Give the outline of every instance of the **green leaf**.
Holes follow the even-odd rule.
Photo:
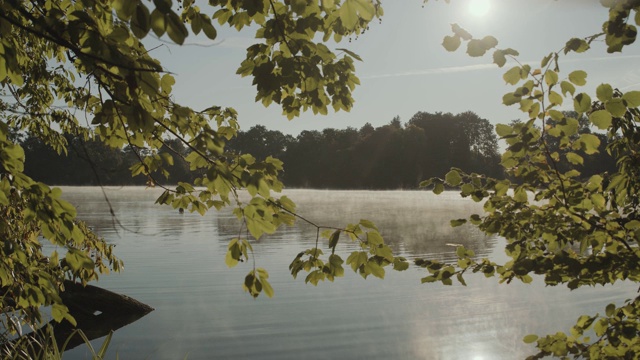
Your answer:
[[[331,235],[329,241],[329,248],[335,248],[339,240],[340,234],[341,233],[340,230],[335,230]]]
[[[361,226],[378,231],[378,229],[377,227],[372,221],[364,219],[361,219],[359,223]]]
[[[77,324],[76,320],[73,317],[69,312],[68,308],[62,304],[55,303],[52,305],[51,312],[52,316],[55,321],[60,322],[65,319],[70,322],[73,326],[76,326]]]
[[[438,183],[434,185],[433,193],[437,195],[438,194],[442,193],[444,190],[444,186],[442,183]]]
[[[234,258],[233,254],[231,250],[228,250],[225,257],[225,263],[229,268],[233,268],[234,267],[238,264],[239,260],[235,258]]]
[[[571,152],[570,152],[566,154],[566,157],[567,161],[573,164],[579,165],[583,164],[584,159],[579,155],[575,153]]]
[[[456,220],[451,220],[450,223],[451,227],[457,227],[465,224],[468,221],[465,219],[454,219]]]
[[[172,12],[172,1],[170,0],[153,0],[153,2],[156,7],[156,9],[163,13],[167,13]]]
[[[215,28],[211,22],[211,20],[203,15],[201,15],[202,30],[209,39],[214,40],[215,40],[217,36],[217,32]]]
[[[574,99],[574,110],[580,114],[587,112],[591,109],[591,99],[588,94],[583,93],[579,93],[581,94],[576,95]]]
[[[527,193],[525,189],[521,187],[519,187],[514,191],[514,195],[513,197],[515,201],[521,203],[525,203],[528,201],[528,197]]]
[[[497,124],[496,127],[496,133],[501,137],[503,137],[511,134],[513,130],[513,129],[511,126],[503,124]]]
[[[606,318],[602,318],[597,321],[596,321],[594,326],[594,330],[597,336],[603,336],[607,329],[608,322]]]
[[[623,94],[622,99],[626,101],[626,106],[630,108],[633,108],[640,107],[640,91],[630,91]]]
[[[544,75],[545,83],[548,85],[546,86],[551,86],[557,83],[558,81],[558,76],[556,72],[552,70],[547,70]]]
[[[75,271],[79,271],[83,269],[86,270],[92,270],[94,267],[94,261],[85,254],[78,250],[70,249],[65,256],[65,259],[71,268]]]
[[[566,97],[567,93],[573,95],[575,92],[575,86],[569,82],[567,81],[563,81],[560,83],[562,95],[563,93]]]
[[[405,258],[399,257],[395,257],[393,263],[393,269],[397,271],[403,271],[408,269],[409,268],[409,264],[406,260]]]
[[[548,97],[551,104],[553,104],[562,105],[563,101],[563,97],[561,95],[554,91],[550,91]]]
[[[564,52],[566,54],[570,51],[574,51],[578,53],[582,53],[590,48],[589,44],[583,39],[575,38],[571,38],[566,44]]]
[[[500,67],[503,67],[506,63],[506,57],[504,52],[500,50],[496,50],[493,54],[493,62]]]
[[[172,12],[167,14],[165,18],[166,24],[166,31],[170,39],[181,46],[188,35],[188,31],[179,16]]]
[[[606,204],[606,200],[603,195],[597,193],[591,195],[590,198],[592,202],[596,207],[603,210]]]
[[[117,15],[120,20],[125,21],[129,21],[133,15],[135,10],[136,5],[137,1],[125,0],[114,0],[112,4],[113,9],[115,10]]]
[[[625,229],[630,230],[635,230],[640,229],[640,221],[636,220],[631,220],[624,225]]]
[[[571,72],[568,77],[569,81],[578,86],[582,86],[586,85],[586,81],[587,73],[584,71],[580,70],[576,70],[576,71]]]
[[[158,10],[159,9],[155,9],[151,12],[150,19],[150,24],[151,28],[156,36],[160,37],[164,34],[166,30],[165,15]]]
[[[515,66],[504,73],[503,78],[505,82],[511,85],[514,85],[518,83],[521,79],[521,69],[519,66]]]
[[[452,52],[458,49],[461,44],[461,40],[459,36],[445,36],[442,44],[444,48],[448,51]]]
[[[261,279],[262,289],[266,296],[272,299],[274,295],[274,291],[271,285],[268,280],[264,279]]]
[[[597,110],[590,114],[589,117],[590,122],[597,126],[598,128],[603,130],[609,128],[612,123],[612,116],[608,111],[604,110]]]
[[[477,39],[471,39],[467,44],[467,54],[472,57],[478,57],[482,56],[486,53],[487,49],[482,41]]]
[[[498,45],[498,41],[495,37],[491,36],[485,36],[481,41],[484,46],[487,50],[495,47]]]
[[[371,231],[367,232],[367,240],[370,246],[374,246],[383,245],[384,241],[382,237],[378,232],[374,231]]]
[[[354,29],[358,22],[360,18],[362,18],[367,21],[372,19],[375,13],[375,10],[372,2],[367,0],[345,0],[339,10],[339,16],[343,24],[346,28],[350,30]]]
[[[608,304],[606,307],[606,316],[610,317],[613,316],[614,312],[616,308],[615,304]]]
[[[601,102],[605,102],[613,98],[613,88],[608,84],[602,84],[597,87],[596,91],[597,97]]]
[[[461,285],[466,286],[467,286],[467,285],[464,279],[462,274],[461,273],[457,273],[459,274],[456,274],[457,279]]]
[[[370,274],[378,278],[379,278],[383,279],[385,275],[385,270],[378,264],[374,261],[368,261],[364,266],[365,272],[366,274]]]
[[[591,134],[581,134],[577,141],[580,145],[581,149],[587,154],[593,154],[597,153],[599,148],[600,142],[599,138],[595,135]]]
[[[458,171],[454,170],[450,170],[445,176],[445,180],[449,185],[454,186],[458,186],[462,181],[462,179]]]
[[[512,93],[508,93],[503,96],[503,104],[508,106],[519,103],[522,97],[516,96]]]
[[[622,117],[626,114],[627,108],[624,103],[623,99],[619,98],[613,98],[605,103],[605,109],[610,112],[613,117]]]
[[[462,28],[457,24],[453,24],[451,25],[453,33],[461,38],[466,41],[470,40],[472,39],[472,35],[468,32]]]
[[[148,9],[143,3],[138,3],[135,9],[135,13],[131,20],[131,29],[133,33],[137,38],[141,39],[145,37],[148,33],[150,29],[150,14]]]
[[[345,53],[359,61],[363,61],[361,57],[355,53],[347,49],[343,48],[337,48],[336,50],[340,51],[344,51]]]
[[[538,336],[534,334],[531,334],[527,335],[523,338],[523,342],[529,344],[535,342],[537,339],[538,341]]]

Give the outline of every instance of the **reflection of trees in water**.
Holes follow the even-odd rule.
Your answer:
[[[490,253],[496,242],[496,238],[487,237],[472,226],[450,227],[450,219],[465,218],[474,213],[482,213],[481,205],[467,199],[462,199],[454,192],[447,192],[439,196],[423,191],[334,191],[312,190],[288,190],[284,193],[297,203],[298,214],[320,225],[339,227],[365,219],[374,221],[394,251],[412,257],[451,259],[455,257],[455,247],[446,244],[460,244],[475,251],[478,256],[484,256]],[[155,189],[151,190],[138,187],[107,188],[115,214],[124,226],[143,235],[162,234],[162,238],[174,240],[185,232],[212,231],[209,223],[196,214],[181,214],[169,207],[151,206],[161,191]],[[79,216],[103,235],[122,231],[114,223],[100,189],[95,187],[82,188],[70,188],[65,193],[66,200],[79,205]],[[266,243],[285,242],[289,245],[299,245],[306,248],[315,241],[316,232],[314,227],[299,220],[294,227],[283,227],[274,235],[265,237],[260,241]],[[217,226],[219,241],[226,244],[231,238],[236,237],[242,228],[242,223],[231,212],[230,208],[209,215]]]
[[[460,244],[475,251],[478,256],[485,256],[490,253],[496,242],[496,237],[487,237],[473,226],[467,225],[454,228],[450,227],[450,219],[465,218],[474,213],[482,213],[481,205],[467,199],[460,199],[456,193],[446,193],[437,197],[430,192],[408,191],[333,191],[311,190],[289,190],[285,194],[296,202],[298,214],[317,224],[324,226],[343,227],[350,223],[356,223],[361,219],[368,219],[376,224],[390,246],[396,251],[411,257],[421,257],[447,259],[455,257],[455,247],[447,244]],[[294,228],[282,228],[276,235],[266,237],[263,241],[268,241],[285,238],[289,241],[307,243],[315,240],[316,232],[314,227],[299,220]],[[221,234],[237,234],[242,224],[232,214],[224,212],[217,216],[217,225]]]
[[[104,188],[110,203],[106,202],[103,194],[99,187],[66,187],[64,191],[64,199],[77,206],[79,218],[91,226],[99,234],[117,242],[118,236],[111,236],[112,233],[121,235],[132,232],[138,235],[147,236],[163,235],[162,239],[180,236],[188,225],[202,221],[199,217],[183,215],[167,206],[154,205],[155,200],[161,193],[161,189],[147,189],[140,187],[108,187]],[[115,216],[110,215],[112,209]]]

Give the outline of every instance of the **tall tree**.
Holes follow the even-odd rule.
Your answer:
[[[498,158],[498,151],[497,138],[489,121],[479,117],[474,113],[470,111],[455,115],[448,113],[437,113],[417,112],[409,121],[410,125],[422,128],[425,132],[427,147],[427,153],[423,158],[422,168],[425,176],[436,176],[445,172],[451,166],[460,168],[470,172],[476,172],[493,176],[500,176],[500,171],[496,165]]]

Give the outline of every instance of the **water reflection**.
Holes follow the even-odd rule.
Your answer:
[[[233,269],[226,268],[224,257],[228,241],[239,233],[240,223],[227,211],[199,216],[152,204],[159,190],[143,191],[139,188],[108,189],[108,193],[119,220],[132,233],[115,226],[98,188],[65,189],[66,197],[79,207],[79,215],[109,241],[117,244],[116,252],[125,262],[125,273],[102,278],[98,285],[116,292],[128,295],[154,307],[156,311],[114,333],[108,357],[163,359],[208,359],[212,358],[249,359],[319,359],[334,358],[357,359],[410,358],[441,359],[521,359],[532,350],[520,341],[525,334],[564,331],[580,314],[600,312],[610,302],[635,293],[635,287],[627,284],[568,292],[565,288],[547,287],[537,278],[530,284],[499,285],[496,281],[475,273],[466,278],[468,286],[419,285],[425,270],[412,267],[404,273],[388,272],[385,280],[365,279],[349,271],[333,284],[304,285],[304,277],[293,280],[286,267],[298,252],[315,244],[315,229],[303,224],[285,228],[253,244],[257,266],[268,268],[276,296],[272,299],[252,299],[241,290],[241,283],[253,264],[244,263]],[[286,193],[298,204],[300,214],[327,226],[340,226],[366,218],[375,222],[398,253],[408,257],[452,257],[455,250],[446,243],[460,243],[484,256],[496,257],[494,250],[505,246],[502,239],[486,238],[471,227],[449,228],[449,220],[480,211],[479,205],[450,193],[437,197],[425,192],[347,192],[291,190]],[[65,358],[84,359],[89,353],[81,347],[71,351]],[[343,251],[353,245],[343,244]]]
[[[449,220],[467,217],[472,214],[481,212],[481,205],[458,197],[456,193],[446,193],[440,196],[435,196],[429,192],[409,191],[334,191],[312,190],[290,190],[285,193],[296,202],[298,214],[320,225],[335,227],[344,227],[349,223],[356,223],[361,219],[371,220],[378,226],[386,241],[396,252],[401,252],[409,258],[419,257],[446,260],[455,259],[455,244],[461,244],[474,251],[478,257],[485,257],[491,252],[497,241],[495,237],[488,237],[474,227],[469,225],[452,228]],[[297,239],[302,243],[315,242],[316,228],[300,221],[294,229],[284,229],[288,236]],[[217,226],[224,233],[238,232],[241,226],[235,216],[217,216]],[[273,241],[273,237],[266,236],[263,241]],[[281,233],[274,237],[282,237]]]

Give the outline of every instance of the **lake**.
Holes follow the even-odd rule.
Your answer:
[[[453,359],[485,360],[525,358],[534,349],[520,340],[529,333],[545,334],[568,330],[580,314],[602,312],[608,303],[635,296],[636,286],[632,283],[570,291],[564,287],[546,287],[539,276],[530,284],[498,284],[496,279],[474,274],[465,277],[468,285],[420,284],[420,278],[426,276],[426,270],[413,266],[405,272],[388,271],[385,280],[370,277],[366,281],[345,266],[345,277],[315,285],[304,284],[304,274],[293,280],[287,267],[299,252],[315,245],[315,228],[301,222],[253,243],[257,266],[268,269],[275,294],[273,299],[262,296],[254,300],[240,287],[251,265],[243,263],[232,269],[226,267],[224,260],[228,242],[237,235],[241,225],[229,211],[212,211],[205,216],[179,212],[167,206],[153,205],[161,190],[130,187],[105,189],[118,220],[126,230],[116,224],[98,187],[64,187],[64,197],[78,208],[79,216],[116,247],[116,252],[126,265],[123,273],[103,276],[96,285],[134,298],[156,308],[153,312],[116,332],[109,348],[109,358],[134,359]],[[342,226],[365,218],[375,222],[396,254],[410,258],[455,259],[455,248],[446,244],[459,243],[475,251],[478,256],[503,261],[504,239],[486,237],[470,226],[449,228],[449,220],[481,211],[479,205],[452,192],[436,196],[429,192],[411,191],[355,191],[289,190],[284,193],[297,203],[299,214],[323,225]],[[84,345],[65,353],[65,359],[86,359],[90,354]],[[342,237],[337,249],[345,259],[355,245]],[[99,348],[101,339],[93,343]]]

